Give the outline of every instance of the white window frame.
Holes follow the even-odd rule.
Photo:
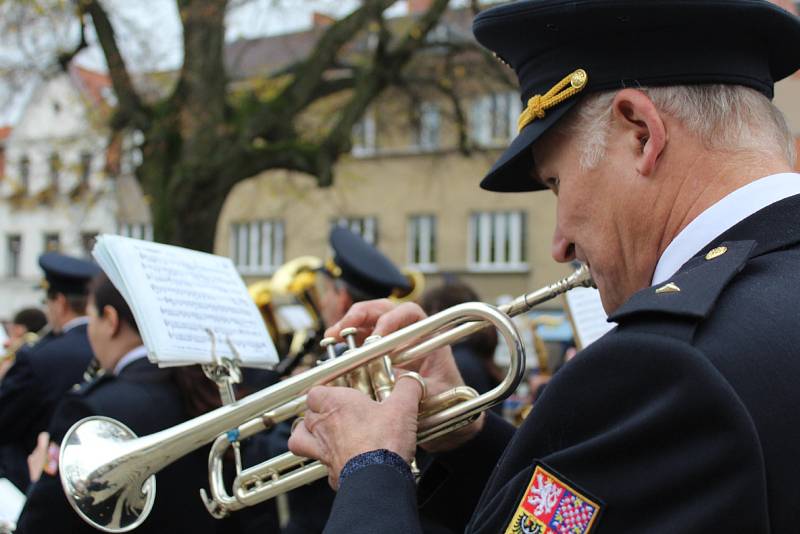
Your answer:
[[[436,103],[432,102],[421,102],[419,110],[419,125],[416,135],[416,149],[422,152],[432,152],[440,149],[441,144],[442,122],[440,106]]]
[[[6,276],[9,278],[19,278],[21,274],[20,268],[22,256],[23,238],[21,234],[17,233],[13,234],[7,234],[5,247],[6,249]],[[16,240],[18,244],[18,250],[12,250],[12,240]]]
[[[491,211],[473,212],[470,216],[468,224],[468,270],[475,272],[527,272],[529,268],[527,261],[527,248],[525,227],[527,215],[525,211],[519,210],[512,211]]]
[[[354,157],[366,157],[374,155],[377,151],[377,127],[375,115],[372,110],[368,110],[354,127],[353,136],[353,146],[351,152]]]
[[[153,228],[151,223],[119,223],[118,225],[117,234],[122,236],[149,241],[153,241]]]
[[[373,216],[344,216],[336,218],[332,222],[332,226],[341,226],[346,228],[362,237],[365,241],[373,246],[377,246],[378,240],[378,224],[377,217]]]
[[[247,221],[230,224],[229,255],[237,269],[242,275],[270,275],[284,263],[285,226],[283,220],[271,219]]]
[[[490,147],[504,146],[517,135],[517,121],[521,111],[521,102],[517,93],[513,91],[503,91],[482,95],[473,101],[471,117],[471,137],[479,146]]]
[[[435,272],[438,270],[437,265],[437,219],[435,215],[427,214],[422,215],[410,215],[407,222],[407,262],[409,266],[422,272]]]

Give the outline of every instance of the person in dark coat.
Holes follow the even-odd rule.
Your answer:
[[[46,290],[47,319],[51,330],[32,346],[23,346],[17,351],[14,363],[0,383],[0,440],[8,478],[24,492],[30,484],[26,458],[36,445],[38,434],[46,430],[56,404],[71,387],[80,382],[93,357],[86,333],[86,306],[87,282],[100,271],[96,265],[88,261],[53,252],[43,254],[38,261],[45,275],[43,285]]]
[[[340,320],[348,309],[356,302],[372,299],[388,297],[396,292],[407,292],[410,288],[408,280],[392,262],[376,248],[348,229],[337,226],[330,231],[329,240],[334,255],[318,273],[318,290],[320,310],[324,324],[332,324]],[[323,531],[335,495],[325,480],[320,480],[288,492],[289,520],[282,530],[283,534],[317,534]],[[254,463],[257,450],[271,457],[288,451],[287,441],[291,431],[290,421],[277,426],[271,433],[258,435],[251,440],[249,458]]]
[[[105,274],[100,274],[90,285],[88,336],[101,367],[105,372],[97,378],[68,393],[57,407],[49,426],[50,442],[41,476],[30,488],[27,501],[17,524],[17,533],[88,533],[97,531],[78,515],[66,498],[59,476],[59,447],[66,432],[77,422],[86,417],[101,415],[117,420],[127,426],[138,436],[145,436],[176,425],[198,414],[192,412],[213,384],[204,389],[201,381],[192,391],[178,375],[183,369],[160,368],[149,361],[130,308]],[[166,532],[215,533],[216,523],[204,507],[197,491],[207,483],[207,448],[202,448],[180,458],[157,474],[155,502],[152,511],[136,532]]]
[[[773,83],[800,69],[800,20],[770,2],[758,0],[697,1],[661,0],[537,0],[506,4],[481,12],[473,26],[477,39],[517,72],[523,99],[518,135],[482,181],[483,188],[507,192],[549,189],[557,195],[557,216],[552,249],[557,262],[586,261],[610,319],[619,326],[581,352],[558,372],[517,432],[491,413],[425,447],[439,454],[416,488],[407,463],[415,449],[417,409],[423,390],[415,380],[400,380],[392,395],[381,405],[345,388],[318,387],[309,391],[306,418],[294,430],[289,447],[297,454],[323,460],[339,490],[325,533],[420,533],[418,508],[467,533],[543,534],[708,532],[795,533],[800,520],[797,492],[800,442],[800,360],[797,356],[800,289],[800,184],[793,139],[780,112],[772,105]],[[355,306],[329,333],[354,325],[381,335],[425,316],[418,308],[375,302]],[[431,395],[460,382],[449,349],[426,358],[420,369]]]
[[[494,362],[494,356],[498,341],[496,329],[490,327],[476,333],[453,345],[452,350],[458,370],[466,385],[475,389],[480,395],[498,386],[504,374]],[[468,285],[460,281],[453,281],[431,289],[424,292],[420,300],[420,305],[427,315],[431,315],[440,312],[458,304],[479,301],[477,293]],[[498,414],[502,414],[502,406],[498,404],[491,409]]]

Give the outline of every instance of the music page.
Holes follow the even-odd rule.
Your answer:
[[[617,325],[607,321],[607,316],[602,306],[598,289],[578,287],[565,293],[566,306],[573,328],[577,348],[581,349],[586,347],[604,335]]]
[[[151,361],[163,366],[212,362],[212,342],[217,355],[234,359],[235,355],[230,346],[234,347],[242,366],[269,367],[278,362],[276,350],[255,304],[250,298],[245,285],[230,259],[188,249],[113,235],[100,235],[92,254],[131,307]]]

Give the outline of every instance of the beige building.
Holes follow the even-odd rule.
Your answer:
[[[265,277],[284,262],[301,255],[328,256],[327,235],[332,224],[345,224],[358,231],[387,254],[396,264],[425,272],[430,287],[446,276],[455,275],[474,286],[483,300],[493,302],[503,295],[516,295],[541,286],[569,273],[571,267],[555,264],[549,252],[555,217],[555,198],[546,192],[525,194],[500,194],[483,191],[477,186],[494,159],[515,133],[520,106],[518,94],[498,81],[466,83],[461,102],[468,115],[468,134],[476,150],[468,157],[457,150],[458,136],[453,120],[454,110],[446,99],[422,92],[412,111],[403,95],[388,91],[364,118],[355,132],[353,153],[339,163],[333,187],[319,190],[312,177],[277,171],[266,172],[238,185],[229,196],[218,221],[215,252],[232,257],[248,281]],[[795,136],[800,138],[800,78],[779,83],[775,100],[786,113]],[[467,67],[456,73],[470,79],[478,77]],[[464,21],[459,18],[452,26],[463,35]],[[561,307],[560,301],[545,307]]]

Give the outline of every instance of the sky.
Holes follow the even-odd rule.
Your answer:
[[[136,71],[169,70],[178,67],[181,61],[181,30],[175,0],[102,0],[111,18],[129,68]],[[227,41],[296,31],[310,26],[313,12],[318,11],[337,17],[344,16],[361,3],[355,0],[229,0],[234,7],[227,15]],[[76,26],[68,27],[54,25],[52,21],[45,21],[42,28],[35,32],[24,31],[26,42],[16,37],[0,36],[0,73],[4,66],[15,61],[31,64],[44,61],[53,55],[41,51],[51,49],[54,43],[61,43],[64,49],[77,40]],[[32,91],[33,83],[19,83],[10,88],[0,77],[0,126],[15,123]],[[105,71],[105,62],[93,34],[86,36],[91,46],[76,58],[77,63],[92,70]],[[398,16],[407,13],[406,1],[400,0],[386,12],[390,16]],[[452,6],[464,4],[464,0],[451,0]]]

